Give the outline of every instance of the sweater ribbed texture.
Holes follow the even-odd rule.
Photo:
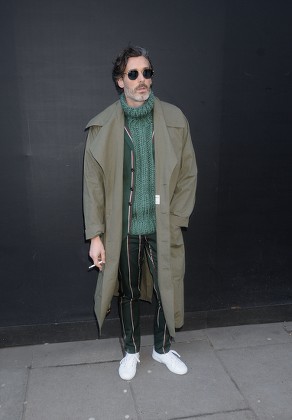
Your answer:
[[[130,233],[134,235],[147,234],[155,232],[156,228],[155,201],[155,166],[154,161],[152,136],[153,132],[153,116],[154,96],[152,91],[147,101],[141,106],[136,108],[128,106],[124,94],[120,96],[121,103],[125,116],[125,123],[131,134],[134,152],[134,159],[135,179],[133,200],[132,207],[132,219],[130,229]]]

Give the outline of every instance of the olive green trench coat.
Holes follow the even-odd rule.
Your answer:
[[[197,168],[188,123],[182,112],[176,107],[155,98],[154,109],[154,136],[155,158],[157,243],[158,275],[161,298],[166,320],[171,336],[175,337],[175,328],[180,328],[184,321],[184,288],[183,281],[185,269],[185,254],[181,227],[187,227],[194,206],[197,175]],[[106,253],[106,262],[103,271],[99,273],[95,295],[95,311],[100,329],[117,288],[118,269],[122,235],[124,122],[124,116],[119,100],[91,120],[87,126],[88,134],[84,158],[84,203],[85,237],[90,239],[101,233]],[[153,290],[152,279],[145,260],[140,298],[151,302]]]

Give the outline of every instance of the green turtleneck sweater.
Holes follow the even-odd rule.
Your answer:
[[[127,128],[133,145],[134,155],[134,169],[135,178],[132,208],[132,217],[130,227],[130,233],[134,235],[155,233],[156,227],[155,204],[155,169],[153,147],[153,116],[154,96],[152,91],[149,97],[142,106],[136,108],[128,106],[124,94],[121,95],[120,100],[125,116],[125,124]]]

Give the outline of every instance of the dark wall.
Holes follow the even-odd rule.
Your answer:
[[[97,272],[88,272],[88,245],[84,241],[82,211],[82,163],[85,140],[84,128],[88,120],[118,98],[110,78],[112,62],[119,50],[130,42],[149,48],[155,68],[154,92],[158,96],[181,107],[189,119],[199,167],[199,177],[196,209],[185,237],[187,249],[186,298],[186,311],[191,312],[292,303],[291,286],[291,154],[292,150],[291,97],[292,80],[291,31],[291,2],[282,1],[164,0],[154,1],[135,7],[131,3],[115,1],[71,0],[16,0],[9,2],[1,1],[1,98],[1,198],[0,273],[1,283],[0,306],[0,327],[71,322],[93,320],[93,296]],[[143,312],[150,315],[152,308],[145,305]],[[117,318],[115,306],[110,317]]]
[[[199,162],[201,169],[198,199],[201,213],[195,215],[194,224],[201,218],[207,224],[211,221],[206,215],[208,200],[204,192],[209,180],[210,165],[218,166],[217,191],[217,208],[212,210],[212,215],[215,219],[215,226],[211,225],[214,242],[201,240],[207,227],[195,227],[195,234],[199,234],[196,253],[190,263],[189,271],[194,272],[197,280],[189,285],[190,296],[197,296],[196,308],[203,309],[249,307],[291,303],[292,295],[291,230],[292,188],[292,121],[291,117],[292,69],[292,34],[290,22],[292,14],[291,2],[286,1],[278,2],[272,1],[230,1],[225,3],[224,41],[222,51],[222,70],[220,107],[215,110],[220,113],[220,134],[216,141],[219,151],[217,160],[212,161],[204,127],[200,123],[200,137],[205,145],[198,144]]]

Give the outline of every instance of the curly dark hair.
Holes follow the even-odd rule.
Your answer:
[[[119,94],[123,93],[123,89],[119,87],[118,83],[117,82],[123,75],[129,58],[134,57],[138,57],[142,56],[144,57],[149,61],[150,67],[153,71],[153,68],[148,52],[145,48],[137,46],[133,46],[129,45],[129,46],[122,50],[116,59],[113,63],[112,78],[116,88]]]

